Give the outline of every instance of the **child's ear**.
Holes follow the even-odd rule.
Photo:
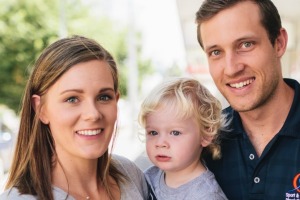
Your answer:
[[[49,121],[46,116],[41,107],[41,96],[34,94],[33,96],[32,94],[31,101],[32,105],[34,110],[41,121],[45,124],[49,124]]]
[[[203,136],[201,142],[202,147],[206,147],[212,143],[213,137],[214,136]]]

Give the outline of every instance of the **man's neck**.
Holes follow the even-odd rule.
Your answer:
[[[287,117],[291,107],[293,101],[294,93],[293,89],[286,84],[284,84],[283,89],[279,90],[282,92],[273,97],[269,102],[264,105],[259,107],[254,110],[242,113],[239,113],[242,121],[243,126],[248,136],[259,157],[261,155],[266,146],[279,131],[282,127]]]

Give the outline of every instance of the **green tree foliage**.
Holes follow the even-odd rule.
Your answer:
[[[33,0],[7,1],[1,0],[0,13],[0,72],[0,103],[5,104],[16,111],[18,110],[22,94],[26,83],[28,66],[33,63],[35,59],[44,47],[57,37],[56,33],[57,31],[52,27],[52,23],[48,21],[47,17],[49,5],[42,4],[38,1]]]
[[[110,52],[111,52],[117,63],[119,70],[120,93],[122,98],[127,97],[128,92],[127,84],[128,86],[128,80],[131,76],[128,71],[128,48],[127,44],[128,34],[128,26],[114,20],[106,18],[106,16],[88,12],[83,14],[82,7],[84,5],[76,4],[77,6],[67,7],[65,4],[66,10],[66,22],[69,35],[83,35],[92,38],[96,40],[105,48]],[[141,54],[142,50],[141,41],[141,37],[140,33],[135,33],[136,40],[137,62],[139,74],[138,81],[139,87],[145,75],[150,74],[154,72],[151,61],[146,59],[142,58]],[[99,6],[97,12],[102,13],[101,6]],[[86,4],[85,11],[91,9]],[[97,0],[93,3],[100,3],[101,0]],[[84,18],[81,16],[88,16],[88,18]],[[74,15],[69,15],[73,13],[78,13]]]
[[[129,76],[126,63],[127,59],[127,43],[126,45],[127,31],[125,26],[102,16],[96,16],[91,13],[87,4],[83,4],[83,0],[53,0],[49,1],[31,0],[9,0],[11,1],[0,0],[0,91],[0,104],[4,104],[18,112],[21,99],[28,75],[35,60],[44,48],[54,41],[58,39],[61,27],[65,28],[67,36],[76,35],[81,35],[95,39],[103,46],[112,53],[118,63],[120,74],[120,85],[121,93],[123,97],[127,95],[127,81]],[[151,61],[140,59],[140,48],[138,48],[138,63],[140,72],[139,79],[141,80],[143,75],[151,73]],[[65,14],[61,17],[62,12]]]

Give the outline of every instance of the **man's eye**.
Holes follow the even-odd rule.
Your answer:
[[[242,47],[247,48],[248,48],[252,46],[252,42],[243,42]]]
[[[212,51],[211,51],[210,55],[213,56],[219,56],[221,52],[218,50],[214,50]]]
[[[159,134],[155,131],[149,131],[148,134],[154,136]]]
[[[181,133],[178,131],[171,131],[171,133],[170,134],[175,136],[179,136]]]

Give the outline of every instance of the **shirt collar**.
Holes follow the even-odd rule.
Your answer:
[[[300,138],[300,84],[296,80],[290,79],[284,79],[284,80],[294,91],[294,98],[289,113],[285,122],[282,128],[279,133],[279,135],[283,135],[288,136]]]

